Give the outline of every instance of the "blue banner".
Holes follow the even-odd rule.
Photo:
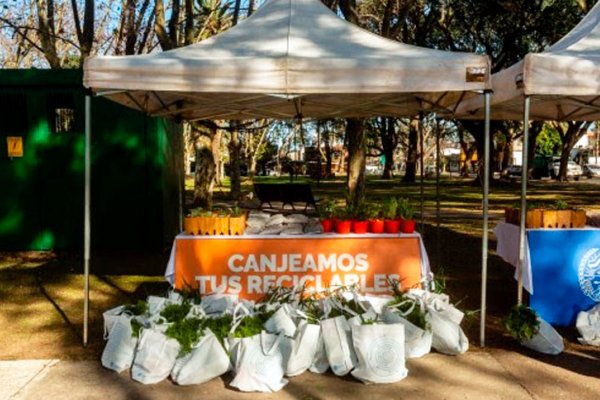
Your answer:
[[[582,229],[560,229],[558,230],[532,230],[527,232],[530,255],[534,293],[530,299],[530,305],[542,318],[553,325],[564,326],[574,326],[578,311],[587,310],[600,301],[600,230]]]

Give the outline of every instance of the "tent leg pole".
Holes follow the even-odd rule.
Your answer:
[[[436,119],[436,227],[437,233],[436,237],[437,253],[438,258],[440,255],[440,198],[440,184],[441,166],[440,135],[439,120]]]
[[[480,334],[480,343],[481,347],[485,347],[485,325],[486,321],[487,285],[488,253],[488,209],[489,193],[490,171],[490,98],[491,94],[488,90],[484,94],[485,121],[484,132],[484,165],[483,200],[483,221],[482,244],[482,267],[481,290],[481,311]]]
[[[424,235],[424,131],[423,127],[424,123],[424,118],[422,112],[419,115],[419,135],[420,157],[420,215],[420,232],[423,237]]]
[[[85,96],[85,178],[84,201],[84,294],[83,327],[83,346],[87,346],[88,342],[89,299],[89,283],[90,261],[91,224],[90,214],[91,192],[91,128],[91,97],[89,94]]]
[[[185,142],[180,150],[181,151],[179,160],[181,161],[183,158],[183,165],[177,163],[177,165],[182,167],[177,168],[177,176],[178,198],[178,234],[183,232],[184,197],[187,163],[185,159]],[[185,124],[184,131],[189,128],[188,124]]]
[[[518,277],[517,300],[517,304],[521,305],[523,301],[523,268],[527,268],[524,264],[525,258],[526,230],[527,198],[526,198],[528,178],[528,159],[529,137],[529,124],[530,102],[530,97],[526,95],[524,99],[523,130],[522,170],[521,201],[520,209],[521,209],[520,217],[519,240],[519,250]]]

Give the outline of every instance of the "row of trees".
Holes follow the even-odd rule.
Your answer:
[[[81,68],[84,58],[96,54],[131,55],[171,49],[195,43],[231,27],[252,14],[260,1],[224,0],[9,0],[0,11],[0,65],[4,68],[42,67],[57,68]],[[442,50],[487,53],[492,59],[492,72],[496,72],[520,60],[528,53],[542,50],[565,35],[597,0],[321,0],[324,4],[350,22],[392,40]],[[406,155],[405,181],[414,181],[419,153],[429,149],[419,149],[417,131],[421,123],[429,133],[451,134],[458,139],[467,155],[476,151],[482,155],[483,141],[482,123],[475,121],[438,122],[432,117],[405,119],[383,117],[370,120],[315,121],[326,149],[330,137],[342,135],[348,151],[348,203],[359,202],[364,194],[363,174],[366,155],[386,155],[384,177],[391,177],[394,149],[402,145]],[[197,151],[196,186],[195,195],[197,205],[210,205],[214,183],[219,177],[218,165],[223,159],[221,142],[225,139],[232,166],[233,197],[239,196],[239,161],[250,153],[249,164],[253,169],[263,148],[280,154],[291,142],[289,131],[269,121],[204,121],[190,125],[187,134],[189,146]],[[568,122],[553,125],[552,129],[560,135],[562,161],[560,173],[561,178],[566,177],[566,160],[570,150],[590,124]],[[513,122],[493,122],[492,127],[495,145],[492,153],[509,155],[513,143],[523,133],[521,124]],[[545,123],[534,122],[530,130],[530,142],[534,144]],[[473,137],[475,146],[469,147],[466,132]],[[506,164],[511,157],[501,157]],[[535,150],[532,145],[530,157]]]

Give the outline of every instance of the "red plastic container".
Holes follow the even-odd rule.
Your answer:
[[[384,228],[386,233],[399,233],[400,229],[400,221],[396,220],[387,220],[387,218],[384,222]]]
[[[331,219],[322,219],[321,222],[323,228],[323,232],[325,233],[332,232],[333,228],[333,220]]]
[[[363,221],[352,221],[352,229],[353,233],[362,234],[364,234],[368,232],[369,221],[365,220]]]
[[[375,219],[369,221],[369,231],[372,233],[383,233],[385,230],[385,224],[383,219]]]
[[[416,221],[414,220],[403,220],[402,224],[401,225],[401,232],[404,233],[413,233],[415,230],[416,225]]]
[[[350,220],[336,220],[334,226],[335,232],[339,234],[347,234],[351,233],[352,221]]]

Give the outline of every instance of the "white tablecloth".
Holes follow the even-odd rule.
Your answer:
[[[361,235],[355,234],[341,235],[335,234],[303,235],[254,235],[232,236],[195,236],[182,233],[177,235],[173,243],[172,248],[165,273],[165,278],[172,286],[175,281],[175,253],[177,240],[183,240],[187,239],[194,240],[216,240],[239,239],[262,239],[266,240],[273,239],[309,239],[333,237],[340,238],[346,237],[351,238],[361,237],[384,238],[397,237],[397,234],[373,234]],[[417,232],[410,234],[400,234],[400,237],[414,238],[415,237],[419,239],[421,262],[421,269],[422,277],[426,277],[431,274],[430,263],[428,257],[421,235]]]
[[[519,257],[519,226],[505,222],[501,222],[495,227],[494,232],[497,238],[497,246],[496,250],[498,255],[505,261],[516,267],[514,276],[517,281],[519,272],[522,271],[523,286],[529,293],[533,294],[532,276],[530,258],[530,253],[527,238],[525,243],[524,268],[521,269]]]

